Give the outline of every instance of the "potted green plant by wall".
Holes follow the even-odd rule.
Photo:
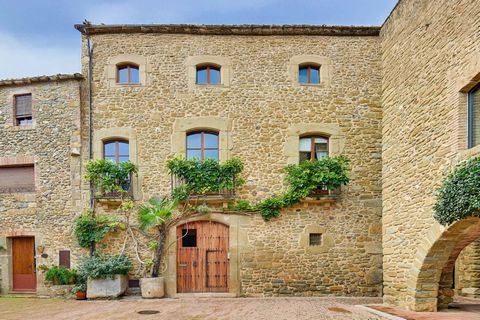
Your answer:
[[[124,255],[101,255],[98,252],[92,256],[83,257],[79,270],[80,276],[86,279],[87,298],[114,298],[124,294],[127,288],[128,282],[127,275],[132,267],[132,264],[128,257]],[[81,285],[79,289],[84,289]]]
[[[176,210],[178,203],[167,198],[153,197],[147,203],[140,206],[138,214],[138,218],[141,228],[145,231],[150,231],[154,229],[156,234],[157,240],[154,244],[149,246],[154,250],[154,257],[150,264],[145,267],[150,269],[150,277],[145,277],[140,279],[140,285],[143,298],[162,298],[164,295],[164,279],[161,274],[168,230],[183,216],[184,211],[180,211]]]
[[[76,298],[76,300],[86,300],[87,298],[86,294],[87,288],[86,283],[79,283],[73,288],[72,289],[72,293],[75,294]]]

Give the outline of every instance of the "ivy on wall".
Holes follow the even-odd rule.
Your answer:
[[[445,180],[438,191],[437,200],[434,206],[434,216],[437,221],[443,225],[447,225],[470,216],[480,216],[480,157],[476,157],[460,164],[455,169]]]

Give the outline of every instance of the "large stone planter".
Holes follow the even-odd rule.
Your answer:
[[[108,277],[104,279],[94,279],[89,277],[87,281],[87,299],[102,298],[115,298],[120,296],[124,294],[127,288],[128,284],[127,275],[115,275],[113,279]]]
[[[164,289],[164,278],[162,277],[159,277],[155,278],[141,278],[140,281],[140,286],[143,299],[144,298],[160,298],[164,297],[165,294]]]

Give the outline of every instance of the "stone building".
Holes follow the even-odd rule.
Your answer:
[[[139,202],[156,195],[169,195],[172,183],[164,162],[177,155],[215,157],[221,162],[236,156],[244,161],[246,184],[235,194],[236,198],[256,202],[285,189],[283,167],[299,162],[306,152],[316,155],[345,155],[351,160],[351,180],[336,199],[307,199],[293,207],[282,210],[281,216],[265,223],[259,215],[216,211],[207,218],[197,218],[180,222],[179,231],[187,222],[200,230],[214,223],[217,232],[228,239],[228,271],[221,291],[232,296],[325,295],[384,296],[385,303],[416,310],[434,310],[448,302],[452,294],[453,269],[460,252],[466,248],[457,262],[457,289],[474,293],[478,280],[472,263],[478,263],[478,245],[470,243],[480,237],[480,219],[470,218],[445,228],[432,219],[435,191],[455,164],[478,153],[468,107],[480,83],[480,9],[474,0],[449,1],[401,0],[381,27],[132,25],[76,25],[82,36],[82,78],[76,75],[0,81],[0,171],[4,176],[27,175],[25,165],[34,163],[35,192],[3,192],[0,196],[0,274],[2,294],[13,289],[13,244],[22,236],[35,237],[37,265],[70,262],[74,264],[83,253],[72,237],[72,221],[89,203],[88,185],[81,182],[83,164],[90,158],[128,159],[140,167],[132,183],[133,199]],[[180,286],[179,275],[184,263],[177,261],[176,227],[169,231],[165,290],[169,296],[192,292]],[[30,94],[33,124],[15,122],[16,103],[22,105],[26,93]],[[100,206],[103,211],[114,212],[115,205],[105,202]],[[4,188],[15,186],[11,178]],[[37,277],[38,288],[44,283]]]

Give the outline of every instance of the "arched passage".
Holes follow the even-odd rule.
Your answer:
[[[452,301],[453,293],[451,287],[453,279],[453,271],[455,267],[455,261],[462,250],[472,242],[480,237],[480,218],[472,217],[454,223],[446,229],[437,224],[431,228],[417,251],[409,279],[407,283],[409,300],[408,305],[409,309],[416,311],[437,311],[438,308],[446,307]]]

